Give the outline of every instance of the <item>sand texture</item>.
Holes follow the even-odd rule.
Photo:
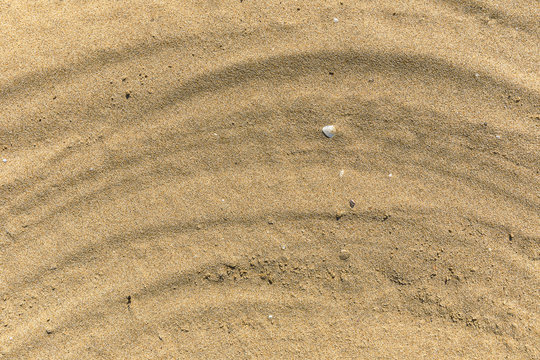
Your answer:
[[[14,0],[0,3],[0,350],[2,359],[540,359],[540,4],[537,0],[283,1],[238,0],[128,1]],[[330,139],[321,132],[325,125],[334,125],[337,133]]]

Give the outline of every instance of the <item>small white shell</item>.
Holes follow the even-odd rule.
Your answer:
[[[336,134],[336,129],[334,125],[327,125],[322,128],[322,131],[323,133],[326,137],[331,138]]]

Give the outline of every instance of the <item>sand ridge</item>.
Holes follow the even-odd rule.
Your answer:
[[[539,358],[540,162],[540,16],[537,2],[522,0],[509,5],[494,1],[325,2],[321,1],[210,1],[113,3],[95,0],[82,3],[58,1],[14,2],[0,6],[3,62],[0,81],[0,175],[0,359],[268,358],[459,359],[530,359]],[[320,130],[333,123],[337,136],[327,139]]]

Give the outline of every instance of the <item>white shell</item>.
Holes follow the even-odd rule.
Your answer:
[[[322,131],[323,133],[326,137],[331,138],[336,134],[336,129],[334,125],[327,125],[322,128]]]

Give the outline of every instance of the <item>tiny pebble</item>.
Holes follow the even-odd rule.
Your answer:
[[[336,18],[334,18],[333,21],[335,23],[337,23],[339,20]]]
[[[344,175],[344,170],[341,170],[339,174],[340,177],[343,177]]]
[[[387,176],[392,177],[392,174],[391,173]]]
[[[284,250],[286,249],[286,245],[281,245],[281,249]]]
[[[496,135],[497,140],[498,139],[501,139],[501,136],[500,135]]]
[[[346,250],[341,250],[339,257],[340,259],[345,261],[345,260],[349,259],[350,255],[350,253]]]
[[[476,79],[478,79],[480,75],[477,73],[474,74],[474,75]]]
[[[326,137],[331,138],[336,134],[336,129],[334,125],[327,125],[322,128],[322,131],[323,133]]]
[[[354,208],[354,207],[356,204],[354,200],[350,199],[349,202],[350,207],[353,208]]]
[[[273,319],[273,315],[268,315],[268,319],[272,320]]]
[[[6,160],[5,158],[1,160],[5,163],[7,162],[7,159]]]

